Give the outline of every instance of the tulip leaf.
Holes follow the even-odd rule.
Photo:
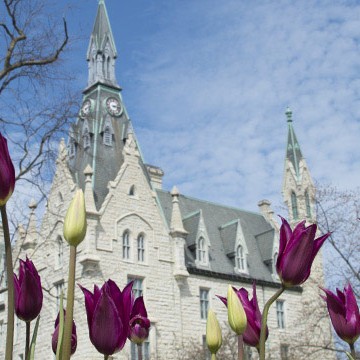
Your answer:
[[[349,360],[355,360],[348,351],[347,353],[346,351],[346,354]]]
[[[36,343],[37,335],[40,319],[40,314],[37,318],[35,326],[33,333],[33,334],[30,347],[30,355],[29,360],[34,360],[35,352],[35,347]]]
[[[63,340],[64,324],[64,319],[63,300],[63,292],[61,292],[59,310],[59,327],[58,340],[56,352],[56,360],[61,360],[62,356],[62,344]]]

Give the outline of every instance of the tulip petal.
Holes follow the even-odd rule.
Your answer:
[[[87,315],[87,319],[90,332],[91,330],[91,326],[94,312],[95,308],[94,295],[88,290],[79,284],[79,286],[83,292],[85,299],[85,306]]]
[[[119,350],[118,344],[119,342],[119,336],[122,332],[123,328],[117,309],[113,301],[107,291],[103,291],[99,300],[95,308],[91,324],[90,339],[93,344],[99,352],[105,355],[110,355]]]

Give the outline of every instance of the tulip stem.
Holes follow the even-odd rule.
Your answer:
[[[65,322],[64,328],[63,349],[63,360],[69,360],[71,355],[71,347],[72,325],[73,318],[74,296],[75,281],[76,259],[76,247],[71,245],[70,248],[69,271],[68,281],[68,285],[67,300]]]
[[[350,346],[351,352],[351,356],[354,358],[352,359],[356,359],[356,354],[354,344],[349,344]]]
[[[138,360],[142,360],[142,344],[137,344],[138,352]]]
[[[244,346],[243,335],[239,335],[238,338],[238,360],[243,360],[244,358]]]
[[[14,321],[14,286],[13,273],[12,252],[8,221],[6,210],[6,204],[1,207],[1,212],[3,231],[5,244],[6,264],[7,287],[8,291],[7,304],[8,302],[7,323],[6,350],[5,351],[5,360],[12,360],[13,348]]]
[[[30,340],[30,321],[26,321],[26,335],[25,352],[25,360],[29,360],[29,356]]]
[[[216,360],[216,354],[211,354],[211,360]]]
[[[259,359],[261,360],[265,360],[265,350],[266,334],[267,320],[268,314],[270,307],[275,300],[279,298],[282,293],[284,292],[285,288],[283,285],[265,304],[262,316],[261,329],[259,348]]]
[[[109,355],[104,355],[104,360],[108,360]]]

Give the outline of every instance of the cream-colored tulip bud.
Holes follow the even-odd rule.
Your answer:
[[[227,295],[228,319],[229,324],[233,331],[238,335],[242,335],[246,329],[247,325],[247,319],[246,314],[241,302],[233,288],[229,284]]]
[[[63,233],[65,238],[69,244],[75,247],[81,243],[85,237],[87,227],[86,216],[85,201],[83,192],[81,189],[76,191],[75,195],[68,208],[64,222]]]
[[[217,352],[220,348],[222,344],[222,335],[220,326],[216,316],[214,312],[210,309],[209,308],[206,327],[206,339],[207,345],[211,353],[212,354],[216,354]]]

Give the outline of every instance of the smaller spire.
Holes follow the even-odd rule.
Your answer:
[[[92,181],[93,171],[92,167],[88,164],[85,168],[84,170],[85,180],[85,188],[84,193],[86,208],[87,212],[97,213],[95,212],[97,212],[95,204],[94,196],[92,186]]]
[[[33,198],[29,203],[28,207],[30,208],[30,212],[28,228],[27,229],[25,238],[22,244],[22,248],[25,250],[31,249],[34,250],[36,246],[37,238],[37,221],[35,211],[37,207],[37,203]]]
[[[290,108],[288,107],[290,106],[288,106],[285,113],[287,117],[287,121],[290,122],[292,122],[292,112]]]
[[[183,226],[182,218],[179,203],[179,195],[180,195],[179,191],[175,185],[171,191],[172,201],[172,210],[170,227],[171,233],[175,237],[180,235],[181,237],[186,235],[187,233]]]

